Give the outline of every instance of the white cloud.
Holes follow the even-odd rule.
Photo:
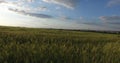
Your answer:
[[[70,9],[74,9],[74,8],[76,4],[79,0],[42,0],[47,3],[52,3],[64,6],[65,7]]]
[[[27,2],[31,3],[35,1],[36,0],[18,0],[16,1],[23,2]]]
[[[40,6],[34,9],[37,11],[47,11],[48,10],[47,7],[43,6]]]
[[[9,8],[8,10],[15,12],[20,14],[27,15],[40,18],[52,18],[52,16],[50,15],[42,14],[36,13],[26,12],[25,10],[15,9]]]
[[[0,3],[4,3],[5,1],[4,0],[0,0]]]
[[[111,20],[120,20],[120,16],[100,16],[102,17],[98,17],[102,20],[108,20],[106,21]]]
[[[26,0],[29,2],[34,2],[34,0]]]
[[[100,17],[98,18],[106,23],[111,24],[120,25],[120,16],[102,16]]]
[[[43,6],[39,6],[33,7],[27,3],[35,1],[33,0],[14,0],[16,1],[8,0],[0,0],[0,6],[3,6],[7,8],[11,8],[23,10],[27,12],[34,12],[47,11],[48,10],[47,7]]]
[[[120,5],[120,0],[110,0],[107,5],[111,7],[111,6]]]

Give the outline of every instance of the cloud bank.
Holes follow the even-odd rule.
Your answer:
[[[23,10],[15,9],[9,8],[8,10],[19,13],[25,15],[27,15],[40,18],[52,18],[52,16],[44,14],[34,13],[27,12]]]
[[[105,22],[105,23],[112,24],[119,24],[120,26],[120,16],[103,16],[99,17],[100,19],[101,20]]]
[[[79,0],[43,0],[43,2],[56,4],[61,5],[65,7],[70,9],[74,9],[74,8]]]
[[[52,18],[52,16],[44,14],[37,13],[39,12],[43,12],[48,10],[48,8],[44,6],[40,6],[32,7],[28,4],[26,3],[33,2],[35,1],[33,0],[17,0],[13,1],[9,0],[0,0],[0,5],[4,6],[5,7],[10,11],[16,12],[22,14],[31,16],[41,18]]]
[[[106,21],[117,21],[115,20],[119,21],[120,20],[120,16],[101,16],[100,19]]]

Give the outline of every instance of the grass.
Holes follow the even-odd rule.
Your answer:
[[[0,27],[0,63],[120,63],[120,35],[118,34],[109,34],[90,32],[70,31],[64,30],[54,30],[42,29],[26,28],[8,27]]]

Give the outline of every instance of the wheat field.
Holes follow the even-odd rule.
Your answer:
[[[10,27],[0,27],[0,63],[120,63],[120,34],[110,34],[91,32],[72,31],[66,30],[58,30],[46,29],[28,28]]]

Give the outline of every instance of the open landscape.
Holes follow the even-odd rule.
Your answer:
[[[0,0],[0,63],[120,63],[120,0]]]
[[[120,61],[120,34],[109,34],[93,32],[87,32],[75,31],[63,30],[59,30],[53,29],[55,30],[50,29],[46,29],[30,28],[9,27],[8,27],[0,27],[0,63],[119,63]]]

